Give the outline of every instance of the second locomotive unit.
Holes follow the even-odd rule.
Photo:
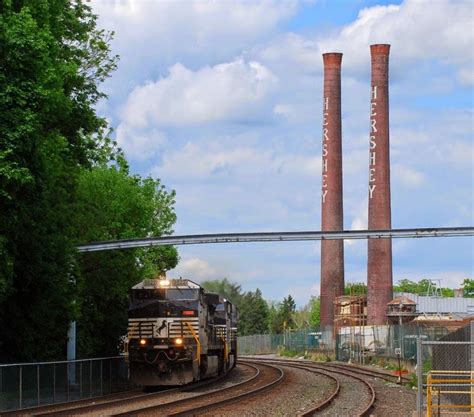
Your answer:
[[[127,353],[129,363],[130,379],[136,384],[146,386],[169,385],[182,385],[227,372],[236,365],[237,339],[237,311],[231,302],[217,294],[207,292],[197,284],[187,279],[162,279],[146,280],[134,286],[131,291],[129,313]]]

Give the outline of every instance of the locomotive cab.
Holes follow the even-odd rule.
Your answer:
[[[232,350],[230,336],[232,304],[217,294],[207,293],[197,284],[187,279],[155,279],[143,281],[132,288],[130,295],[128,334],[128,355],[130,379],[137,384],[146,386],[161,385],[182,385],[226,371],[235,364],[235,354]]]
[[[130,298],[128,337],[128,348],[130,377],[132,381],[138,384],[147,386],[156,385],[178,385],[192,382],[196,377],[198,370],[195,364],[199,341],[199,313],[202,308],[201,302],[202,290],[198,285],[187,280],[145,280],[132,288]]]

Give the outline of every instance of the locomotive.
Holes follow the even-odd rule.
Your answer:
[[[129,375],[132,382],[142,386],[182,385],[228,372],[236,365],[237,343],[237,311],[231,302],[218,294],[207,292],[193,281],[186,279],[169,279],[163,277],[143,281],[131,288],[126,355],[129,365]]]

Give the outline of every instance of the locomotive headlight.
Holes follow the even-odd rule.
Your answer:
[[[180,338],[176,338],[174,341],[175,344],[179,346],[183,344],[183,340]]]
[[[139,344],[142,346],[146,345],[147,342],[146,339],[140,339]]]

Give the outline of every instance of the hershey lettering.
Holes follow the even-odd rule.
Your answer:
[[[372,86],[371,93],[371,99],[370,124],[371,128],[370,129],[369,156],[369,199],[372,199],[374,192],[376,188],[375,180],[376,166],[376,150],[377,142],[376,133],[378,132],[377,127],[377,121],[375,117],[377,114],[377,86]]]
[[[328,153],[329,131],[327,127],[329,123],[328,119],[329,115],[329,97],[324,97],[323,102],[323,136],[322,159],[322,190],[321,194],[322,198],[322,202],[324,205],[328,192],[327,176],[328,168]]]

